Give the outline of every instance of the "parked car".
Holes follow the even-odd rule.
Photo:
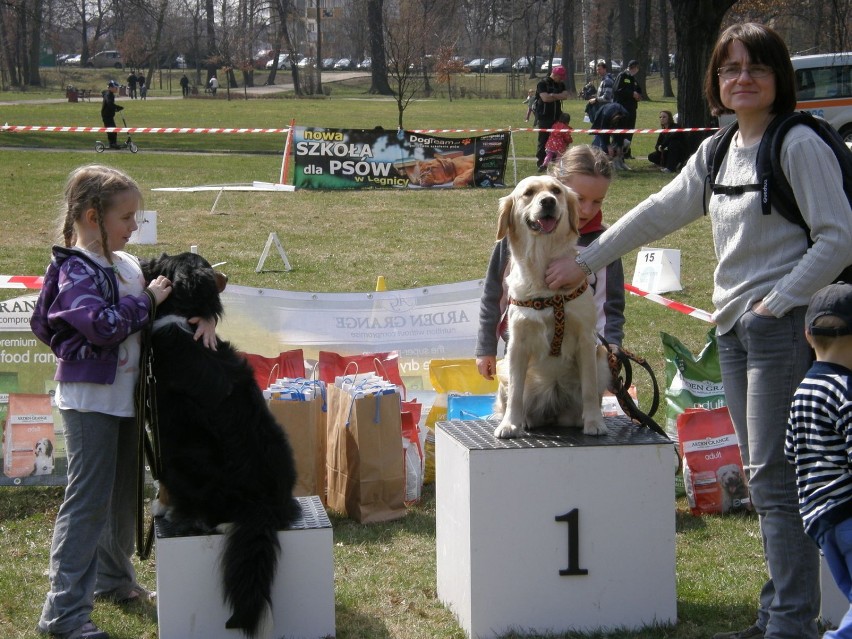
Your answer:
[[[547,72],[551,69],[556,66],[561,65],[561,57],[553,57],[550,62],[546,61],[542,63],[539,70],[542,71]]]
[[[507,72],[510,70],[511,62],[509,58],[503,57],[493,59],[485,65],[484,70],[489,73],[500,72]]]
[[[321,62],[321,70],[328,70],[332,69],[336,61],[336,58],[324,58]]]
[[[621,61],[615,60],[611,60],[608,66],[608,71],[611,73],[619,73],[622,69],[622,65]],[[593,60],[589,62],[589,73],[593,75],[596,71],[597,64],[606,61],[602,58],[597,60]]]
[[[290,54],[279,54],[277,61],[277,69],[290,69],[291,67]],[[275,61],[271,59],[266,63],[265,68],[269,70],[273,68]]]
[[[87,67],[100,68],[113,68],[120,69],[124,67],[120,52],[113,50],[106,50],[97,53],[89,59],[86,65]]]
[[[371,57],[366,57],[356,66],[360,70],[370,70],[372,62],[371,61]]]
[[[309,56],[305,56],[297,61],[296,66],[300,68],[305,68],[313,65],[313,58]]]
[[[471,73],[483,73],[485,65],[490,61],[484,58],[476,58],[469,61],[464,67],[465,71]]]
[[[354,62],[349,58],[340,58],[334,65],[334,70],[349,70],[355,68]]]
[[[56,65],[79,66],[81,62],[81,54],[72,54],[66,53],[64,54],[56,54]]]
[[[542,62],[543,58],[540,56],[534,56],[531,58],[524,56],[519,58],[512,66],[513,70],[524,73],[528,72],[532,69],[538,69]]]

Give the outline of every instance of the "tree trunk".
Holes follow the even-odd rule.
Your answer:
[[[562,38],[563,45],[562,58],[562,64],[567,71],[566,82],[566,88],[570,95],[576,95],[577,93],[574,71],[576,67],[574,56],[574,4],[573,0],[563,0],[563,15]]]
[[[31,13],[29,21],[29,49],[28,53],[29,63],[29,71],[27,82],[30,86],[40,86],[41,83],[39,69],[41,42],[41,34],[43,23],[43,0],[33,0]]]
[[[659,0],[660,32],[660,70],[662,78],[663,90],[663,97],[669,98],[674,96],[671,78],[671,72],[669,60],[669,42],[668,37],[669,33],[668,4],[668,0]]]
[[[215,13],[213,0],[205,0],[206,21],[207,43],[207,54],[208,60],[206,64],[207,70],[207,81],[216,73],[217,65],[214,61],[217,51],[215,25]]]
[[[679,57],[676,68],[679,89],[677,101],[680,125],[688,127],[710,127],[711,119],[703,88],[705,73],[713,48],[718,37],[723,17],[729,8],[735,4],[737,0],[670,0],[673,13],[673,20],[676,27],[677,50]],[[697,144],[704,135],[693,138],[690,150],[697,148]]]
[[[372,83],[368,93],[382,95],[394,95],[389,85],[387,75],[387,65],[384,45],[383,0],[367,0],[367,16],[371,57],[371,73]],[[400,122],[403,117],[400,112]]]

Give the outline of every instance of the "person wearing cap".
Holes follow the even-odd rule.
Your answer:
[[[103,123],[105,127],[116,127],[115,116],[116,112],[123,110],[123,107],[115,103],[115,95],[119,88],[118,82],[110,79],[107,90],[102,93],[103,100],[101,108],[101,115]],[[110,149],[118,149],[117,136],[116,132],[112,131],[107,133]]]
[[[567,99],[569,95],[564,82],[568,73],[562,65],[557,65],[552,68],[550,75],[538,83],[536,89],[536,98],[537,104],[536,115],[536,126],[539,130],[536,155],[537,169],[541,168],[547,152],[545,147],[550,134],[549,130],[558,119],[562,111],[561,101]]]
[[[642,98],[642,90],[636,78],[640,66],[636,60],[630,60],[627,69],[623,71],[616,77],[613,89],[613,100],[622,106],[628,111],[628,117],[623,123],[623,128],[635,128],[638,107],[638,103]],[[629,149],[633,134],[620,134],[615,136],[614,143],[622,145],[625,149],[625,156],[630,158]]]
[[[806,533],[818,544],[840,590],[852,603],[852,473],[852,334],[852,284],[842,282],[829,285],[819,290],[811,299],[805,317],[805,337],[815,351],[816,360],[795,392],[790,410],[785,445],[786,459],[795,466],[800,512]],[[852,636],[852,605],[837,629],[823,634],[824,639],[838,639]]]

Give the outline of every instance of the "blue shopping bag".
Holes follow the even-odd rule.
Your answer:
[[[455,419],[460,420],[473,420],[486,418],[493,414],[494,410],[495,394],[471,394],[449,393],[447,399],[447,419],[451,420]]]

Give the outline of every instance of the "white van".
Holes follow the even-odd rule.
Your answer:
[[[98,52],[90,58],[87,64],[88,67],[101,68],[110,68],[123,69],[123,64],[121,55],[118,51],[112,50]]]
[[[810,112],[815,116],[825,119],[836,129],[847,144],[852,144],[852,52],[825,54],[791,57],[795,78],[797,93],[796,109]],[[719,125],[723,126],[733,121],[733,114],[725,114],[719,117]]]
[[[791,58],[795,74],[797,93],[797,109],[807,111],[828,121],[841,135],[847,143],[852,142],[852,52],[843,53],[797,56]]]

